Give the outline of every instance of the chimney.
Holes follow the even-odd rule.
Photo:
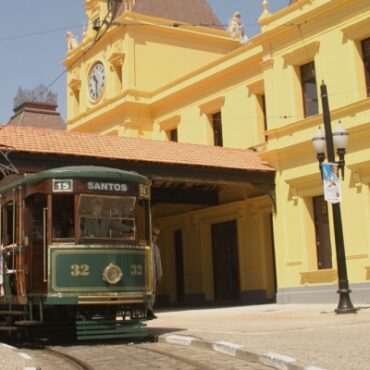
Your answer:
[[[26,126],[30,126],[40,128],[44,128],[60,130],[66,130],[66,125],[60,114],[56,111],[57,105],[50,104],[46,103],[30,102],[25,102],[18,106],[14,110],[14,114],[9,121],[8,125]]]

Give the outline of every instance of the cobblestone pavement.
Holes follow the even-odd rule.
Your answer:
[[[267,370],[272,368],[259,364],[251,363],[222,354],[209,351],[197,348],[164,343],[144,343],[140,344],[79,345],[68,347],[54,347],[59,351],[73,356],[88,364],[97,370],[152,370],[156,369],[165,370],[237,370],[241,369],[252,370]],[[42,370],[72,370],[75,369],[59,358],[38,350],[25,350],[33,359],[36,366]]]

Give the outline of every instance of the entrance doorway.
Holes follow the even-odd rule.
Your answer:
[[[239,300],[240,289],[239,274],[238,241],[237,243],[237,225],[235,220],[227,222],[214,224],[211,227],[213,261],[214,291],[215,289],[215,301],[223,302],[227,301],[234,302]]]

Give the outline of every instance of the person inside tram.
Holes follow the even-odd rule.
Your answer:
[[[89,237],[108,237],[111,235],[109,233],[111,230],[116,231],[123,233],[133,233],[133,227],[122,223],[117,219],[112,218],[107,216],[103,211],[104,206],[103,199],[97,197],[92,204],[90,217],[85,217],[84,228],[84,234]]]

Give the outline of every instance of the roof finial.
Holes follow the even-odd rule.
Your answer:
[[[271,15],[271,14],[268,9],[268,6],[269,4],[267,0],[263,0],[262,3],[263,11],[260,17],[259,16],[259,21],[260,21],[265,18]]]
[[[135,6],[135,0],[124,0],[124,7],[125,11],[133,11],[133,10]]]
[[[268,9],[269,4],[268,1],[269,0],[263,0],[262,4],[263,10],[264,8],[262,15],[269,15],[271,14]]]

